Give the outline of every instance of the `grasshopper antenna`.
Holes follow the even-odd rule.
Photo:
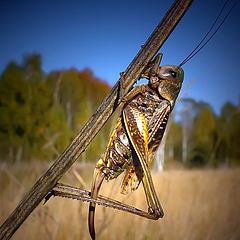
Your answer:
[[[222,14],[227,5],[229,1],[230,0],[226,0],[217,16],[215,20],[211,26],[208,31],[203,38],[199,43],[193,50],[179,65],[179,66],[183,66],[185,64],[190,60],[206,46],[209,42],[215,35],[224,23],[232,11],[235,7],[237,3],[237,1],[234,2],[232,6],[228,11],[222,20],[217,27],[212,33],[210,36],[209,35],[211,32],[213,30]],[[205,41],[205,40],[208,36],[210,37]]]

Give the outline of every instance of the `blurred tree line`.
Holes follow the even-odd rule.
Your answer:
[[[177,161],[182,163],[188,167],[200,167],[209,166],[213,167],[224,166],[235,166],[240,164],[240,105],[235,105],[230,102],[225,103],[222,107],[219,115],[216,115],[211,107],[208,103],[200,101],[196,101],[190,98],[185,98],[178,101],[177,106],[170,121],[170,126],[167,132],[165,151],[165,157],[167,161]]]
[[[73,137],[94,112],[100,103],[110,90],[110,87],[103,81],[95,77],[91,71],[87,69],[82,71],[78,71],[73,69],[62,71],[55,71],[45,75],[41,66],[41,55],[35,54],[26,57],[20,65],[14,62],[9,63],[0,76],[0,159],[3,160],[15,161],[37,159],[52,160],[58,156],[70,142]],[[108,124],[98,135],[82,156],[82,160],[91,161],[96,161],[100,154],[104,149],[106,139],[108,138],[110,125]]]
[[[95,77],[89,69],[78,71],[74,69],[52,72],[46,75],[41,68],[41,55],[36,54],[25,57],[21,65],[14,62],[9,63],[0,76],[0,159],[14,162],[24,160],[54,160],[70,142],[76,134],[93,113],[110,90],[109,86],[103,81]],[[240,163],[240,147],[239,143],[240,129],[240,107],[228,102],[222,107],[220,115],[216,115],[210,105],[204,102],[198,102],[189,98],[180,100],[171,116],[168,126],[166,139],[164,143],[164,156],[167,163],[176,162],[189,167],[202,166],[217,166],[221,165],[232,166]],[[96,161],[104,150],[113,124],[109,120],[107,125],[103,128],[81,157],[82,161]]]

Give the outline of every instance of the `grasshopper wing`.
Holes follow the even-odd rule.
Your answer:
[[[123,194],[127,194],[131,192],[136,190],[138,187],[141,181],[142,177],[141,176],[140,180],[135,171],[135,167],[132,166],[128,168],[123,179],[121,186],[121,193]]]
[[[149,206],[149,210],[156,218],[163,217],[163,211],[155,190],[152,179],[149,169],[148,165],[149,157],[148,144],[149,140],[148,131],[146,120],[143,113],[138,109],[134,107],[129,104],[124,108],[123,113],[124,127],[126,128],[127,134],[131,144],[130,144],[134,151],[132,151],[133,155],[133,163],[135,170],[137,176],[139,181],[143,180],[143,184],[147,200]]]
[[[145,171],[144,168],[147,168],[148,162],[148,131],[146,121],[144,116],[143,113],[136,108],[131,106],[132,105],[127,105],[123,111],[123,114],[124,126],[126,129],[127,135],[129,139],[131,147],[134,149],[133,154],[133,169],[130,168],[127,173],[124,179],[131,179],[131,182],[136,182],[136,176],[140,182],[142,179]],[[135,184],[133,184],[138,186],[139,183]]]

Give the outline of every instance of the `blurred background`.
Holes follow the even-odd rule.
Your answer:
[[[173,1],[86,1],[63,1],[59,3],[52,1],[10,1],[0,3],[0,141],[0,225],[10,213],[33,184],[61,153],[97,108],[119,77],[119,73],[124,71],[169,8]],[[98,208],[96,225],[99,239],[240,239],[239,223],[240,195],[239,185],[240,181],[240,86],[238,73],[240,32],[239,28],[240,20],[238,3],[215,36],[203,50],[183,66],[185,73],[184,83],[175,108],[171,115],[166,132],[152,167],[154,180],[161,201],[165,210],[165,216],[163,220],[155,222],[109,209]],[[38,207],[12,238],[16,239],[89,239],[87,227],[87,204],[63,199],[53,199],[46,204]],[[162,64],[178,65],[196,46],[213,23],[225,1],[216,1],[212,0],[207,2],[195,1],[162,48],[163,56]],[[63,182],[90,189],[92,174],[94,165],[105,149],[111,129],[115,126],[116,116],[113,116],[95,138],[86,150],[63,178]],[[119,191],[120,179],[103,185],[103,194],[111,196],[146,209],[144,193],[141,188],[129,196],[120,196]],[[228,1],[223,16],[230,8],[235,1]],[[125,220],[119,231],[119,221]],[[126,224],[131,221],[132,225]]]

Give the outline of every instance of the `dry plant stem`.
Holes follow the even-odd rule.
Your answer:
[[[0,228],[0,239],[9,239],[42,200],[49,191],[54,187],[57,182],[76,160],[78,157],[85,149],[115,110],[120,103],[119,95],[123,96],[126,92],[127,93],[134,83],[140,76],[146,66],[158,51],[175,27],[191,4],[193,0],[176,0],[167,12],[165,16],[136,56],[122,75],[119,80],[115,85],[110,93],[104,100],[96,112],[80,131],[73,141],[57,159],[53,164],[37,181],[29,192],[25,196],[20,203],[12,213],[6,220]]]

